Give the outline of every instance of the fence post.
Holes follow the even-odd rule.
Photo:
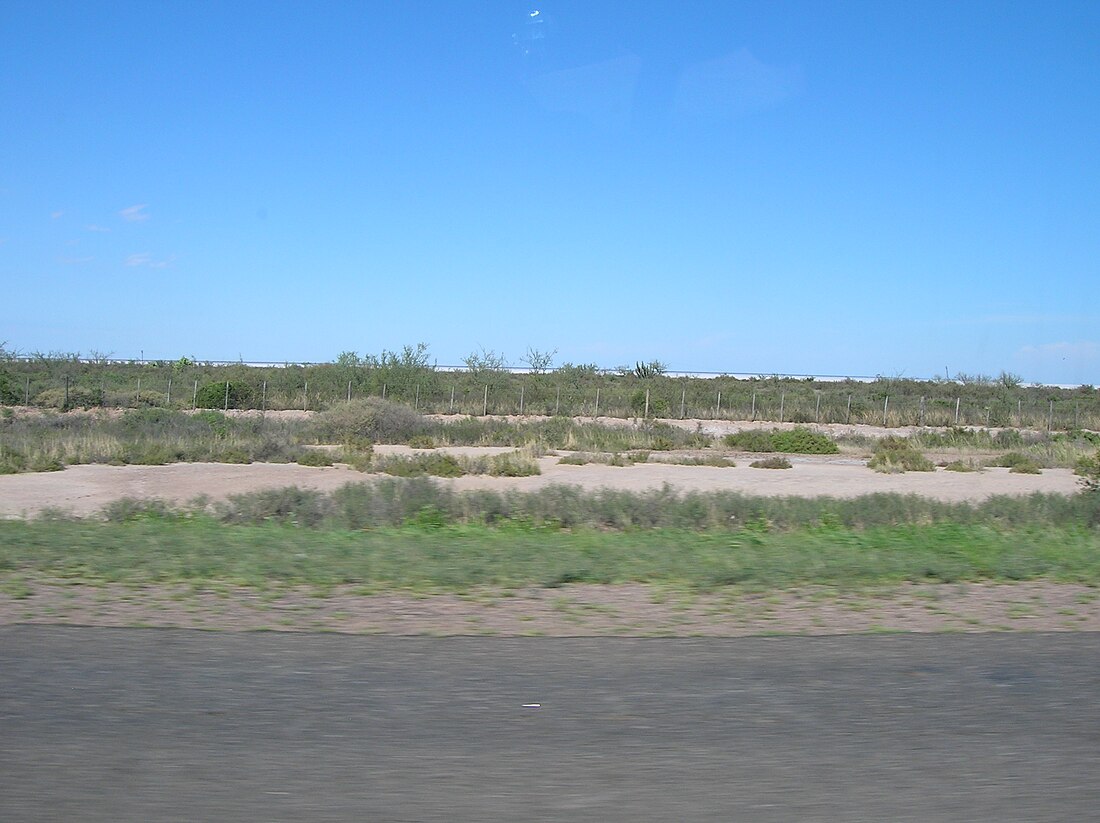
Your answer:
[[[850,424],[850,423],[852,396],[853,395],[849,394],[847,400],[846,420],[846,424]]]
[[[455,388],[453,384],[452,386],[450,398],[449,413],[453,415],[454,407],[454,402]]]
[[[352,387],[352,382],[353,381],[349,380],[347,390],[347,403],[348,401],[350,404]]]
[[[648,419],[649,412],[650,398],[650,390],[648,387],[646,390],[645,399],[644,418]]]
[[[382,399],[385,400],[386,398],[386,390],[387,388],[386,383],[383,383],[382,392]]]
[[[680,419],[684,419],[685,415],[686,399],[686,387],[682,389],[681,410]]]
[[[135,397],[135,402],[140,403],[141,378],[139,374],[137,380],[137,387]]]
[[[781,392],[781,401],[779,415],[779,423],[783,423],[784,419],[785,396],[785,392]]]
[[[194,382],[193,391],[193,396],[192,407],[194,410],[197,406],[197,378]]]
[[[919,424],[922,428],[924,426],[925,410],[925,396],[921,396],[920,403],[919,420]]]
[[[488,387],[487,383],[484,388],[483,409],[483,416],[487,416],[487,407]]]
[[[890,396],[886,395],[884,403],[883,418],[883,428],[887,427],[887,416],[889,397]]]
[[[303,396],[303,410],[308,410],[308,381],[304,381]]]
[[[224,401],[224,406],[223,411],[227,411],[228,407],[230,386],[230,382],[228,379],[226,382]]]
[[[756,392],[754,391],[752,395],[752,403],[751,410],[750,421],[755,421],[756,399]]]
[[[954,425],[957,427],[959,425],[960,413],[961,397],[957,397],[955,417]]]
[[[261,411],[266,413],[266,396],[267,382],[268,381],[264,380],[262,386],[262,392]]]
[[[560,385],[556,387],[555,415],[556,416],[559,414],[560,400]]]
[[[721,391],[718,391],[717,396],[717,401],[715,419],[719,418],[721,413]]]
[[[1074,428],[1075,430],[1079,429],[1079,401],[1075,401],[1075,405]]]
[[[598,419],[599,415],[599,407],[600,389],[598,386],[596,392],[595,409],[594,420]]]
[[[24,405],[29,407],[29,392],[30,378],[31,377],[27,376],[25,386],[25,401]]]
[[[521,416],[524,414],[524,387],[521,383],[520,390],[520,395],[519,412]]]
[[[415,391],[414,410],[418,410],[419,404],[420,385],[417,383]]]
[[[821,395],[819,391],[816,395],[815,421],[820,424],[820,413]]]
[[[172,379],[168,377],[166,402],[166,406],[171,406],[171,399]]]
[[[1049,407],[1048,426],[1047,431],[1050,432],[1053,430],[1053,398],[1049,402]]]
[[[1023,426],[1022,417],[1022,399],[1018,398],[1017,424],[1017,425],[1021,427]]]
[[[66,374],[64,384],[64,401],[63,410],[68,410],[69,404],[69,400],[70,378]]]

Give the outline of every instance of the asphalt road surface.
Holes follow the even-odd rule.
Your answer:
[[[7,821],[734,821],[1076,821],[1100,819],[1100,638],[1096,634],[887,636],[710,640],[401,638],[16,626],[0,630],[0,820]]]

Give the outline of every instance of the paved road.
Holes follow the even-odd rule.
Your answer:
[[[0,630],[0,821],[165,821],[757,821],[1082,821],[1100,816],[1100,638],[1094,634],[902,636],[713,640],[364,638],[327,635],[238,634],[23,626]]]

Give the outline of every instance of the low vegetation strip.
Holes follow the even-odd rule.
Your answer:
[[[883,526],[938,524],[984,525],[999,528],[1072,525],[1087,528],[1100,525],[1100,494],[1088,492],[1075,495],[1045,494],[993,497],[977,503],[950,503],[915,495],[881,493],[852,498],[763,497],[728,491],[680,492],[669,486],[638,493],[607,488],[592,490],[570,485],[554,485],[532,492],[481,489],[460,491],[426,477],[383,478],[370,482],[348,484],[330,493],[292,487],[241,494],[209,506],[174,509],[159,501],[121,499],[103,509],[104,518],[115,523],[152,517],[166,520],[209,515],[229,525],[277,524],[336,530],[394,527],[410,524],[443,526],[528,524],[542,528],[587,528],[605,530],[678,529],[736,531],[747,529],[782,530],[833,525],[856,529]]]
[[[632,532],[558,531],[513,524],[506,528],[471,525],[439,527],[411,526],[365,531],[322,531],[308,532],[276,525],[227,527],[209,518],[95,524],[59,521],[0,522],[0,576],[63,579],[73,583],[184,584],[222,583],[257,588],[286,585],[326,586],[356,584],[374,588],[458,591],[484,586],[555,586],[571,583],[666,583],[703,589],[742,583],[784,587],[804,584],[859,585],[909,581],[1048,580],[1100,584],[1100,533],[1079,527],[998,529],[993,527],[944,524],[892,526],[861,530],[832,526],[781,531],[704,532],[664,529]]]

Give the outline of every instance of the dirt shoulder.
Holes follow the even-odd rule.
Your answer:
[[[0,625],[23,623],[71,625],[172,627],[230,631],[312,631],[396,635],[624,636],[728,637],[773,634],[825,635],[896,632],[1100,631],[1100,590],[1080,585],[1034,582],[1011,584],[919,584],[847,590],[804,588],[764,592],[731,588],[705,593],[642,585],[585,585],[451,594],[367,593],[350,586],[321,590],[291,588],[263,591],[236,588],[194,589],[183,586],[79,586],[65,581],[25,580],[0,587]]]

